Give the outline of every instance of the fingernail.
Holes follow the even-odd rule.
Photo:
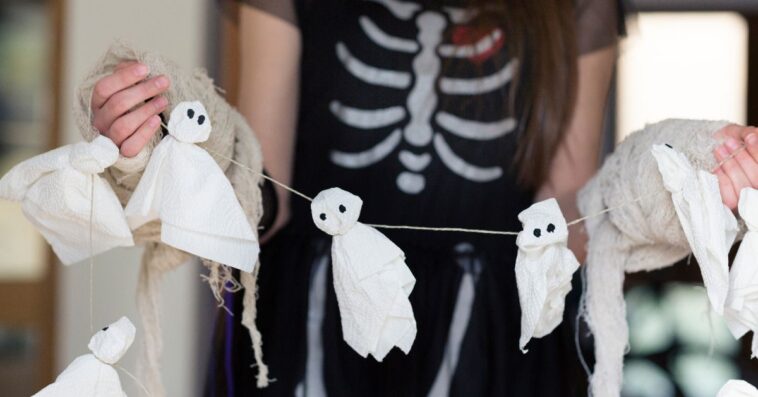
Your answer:
[[[162,109],[163,108],[168,105],[168,101],[167,98],[161,96],[156,99],[155,104],[156,108]]]
[[[159,76],[155,81],[155,83],[156,87],[161,88],[161,89],[167,87],[169,83],[168,79],[164,76]]]
[[[729,154],[725,146],[724,145],[720,145],[716,150],[719,155],[723,158],[725,158],[729,156]]]
[[[156,115],[154,117],[153,115],[149,121],[149,125],[152,129],[153,128],[157,127],[160,123],[160,117]]]
[[[134,72],[136,76],[140,77],[144,76],[148,74],[148,68],[147,66],[142,64],[138,64],[134,69]]]
[[[746,140],[746,141],[749,145],[754,146],[758,145],[758,135],[755,134],[757,133],[751,133],[747,135]]]
[[[732,151],[737,150],[740,146],[739,142],[738,142],[733,138],[728,138],[726,141],[726,145],[730,151]]]

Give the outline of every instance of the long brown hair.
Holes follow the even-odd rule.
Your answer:
[[[518,96],[523,103],[523,111],[521,115],[522,135],[520,136],[514,164],[517,168],[519,180],[524,187],[536,189],[547,179],[552,159],[557,150],[572,115],[576,97],[577,81],[577,47],[575,13],[575,0],[470,0],[470,6],[481,11],[473,22],[480,27],[500,27],[505,33],[509,52],[519,63],[515,84],[511,89],[511,98]],[[513,113],[514,99],[509,102]]]

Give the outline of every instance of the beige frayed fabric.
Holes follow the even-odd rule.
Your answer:
[[[620,395],[622,381],[623,357],[628,347],[628,330],[623,290],[624,272],[650,271],[672,265],[690,253],[688,242],[680,224],[669,193],[665,189],[651,150],[653,144],[668,144],[685,155],[696,169],[711,170],[717,165],[712,153],[718,142],[712,135],[729,123],[720,121],[667,120],[647,126],[626,138],[606,160],[600,171],[579,194],[579,208],[583,215],[595,214],[609,208],[616,208],[600,216],[587,219],[585,225],[589,236],[587,265],[585,318],[594,337],[596,365],[591,380],[591,392],[594,397],[616,397]]]
[[[85,139],[93,140],[100,133],[92,126],[90,102],[95,83],[103,77],[113,72],[120,62],[137,60],[150,68],[150,76],[167,75],[171,81],[170,89],[165,95],[169,102],[164,119],[168,120],[168,114],[174,106],[183,101],[197,100],[203,103],[213,123],[213,132],[207,141],[199,145],[211,153],[220,153],[215,159],[230,180],[239,201],[250,223],[256,231],[263,211],[259,185],[261,181],[262,157],[259,145],[253,132],[244,119],[219,93],[205,71],[199,69],[190,73],[158,54],[136,50],[123,43],[117,43],[111,47],[81,84],[74,108],[75,121]],[[141,375],[151,396],[166,396],[159,373],[162,347],[159,316],[160,298],[159,286],[162,276],[188,260],[191,255],[160,243],[160,223],[156,221],[146,224],[134,231],[134,242],[146,245],[140,272],[137,300],[145,336],[140,364]],[[256,279],[258,264],[250,275],[243,272],[240,284],[235,280],[229,268],[214,262],[202,261],[210,273],[204,277],[221,305],[223,290],[237,291],[241,286],[246,288],[243,300],[244,306],[242,323],[250,331],[258,370],[257,386],[264,387],[268,384],[268,371],[262,360],[261,337],[255,325],[256,311]],[[126,205],[139,181],[154,148],[160,141],[160,133],[156,135],[134,159],[122,157],[102,175],[112,186],[122,205]],[[249,172],[221,157],[231,158],[256,172]]]

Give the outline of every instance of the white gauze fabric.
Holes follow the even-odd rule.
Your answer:
[[[212,130],[210,121],[202,102],[180,102],[172,111],[168,126],[168,134],[154,150],[143,175],[127,205],[125,211],[130,226],[135,229],[155,219],[161,219],[161,242],[200,257],[250,272],[258,260],[259,248],[257,239],[228,179],[209,153],[195,144],[207,140]]]
[[[32,397],[125,397],[117,371],[111,366],[121,359],[133,342],[136,331],[135,327],[125,316],[98,332],[91,339],[88,346],[92,353],[79,356],[56,378],[55,382],[49,385]]]
[[[417,333],[416,321],[408,298],[415,284],[415,278],[405,263],[405,253],[376,229],[358,222],[363,200],[356,196],[337,187],[321,191],[314,199],[311,205],[312,218],[317,227],[333,237],[332,252],[333,281],[340,312],[343,336],[348,345],[364,358],[370,353],[380,363],[393,347],[397,346],[406,354],[410,351]]]
[[[758,357],[758,339],[755,334],[758,329],[758,267],[755,262],[758,257],[758,190],[751,188],[744,188],[740,193],[738,208],[739,213],[747,228],[746,232],[736,255],[730,271],[730,287],[724,314],[724,319],[728,327],[735,338],[739,339],[749,331],[753,331],[752,357]]]
[[[758,390],[753,386],[747,382],[743,380],[729,380],[719,391],[716,397],[758,397]]]
[[[668,143],[684,154],[696,170],[711,170],[717,165],[712,151],[719,143],[713,135],[729,123],[724,121],[680,120],[672,119],[652,124],[626,137],[606,159],[601,169],[581,191],[578,197],[578,206],[583,216],[588,216],[584,223],[589,239],[587,246],[585,307],[583,313],[594,338],[595,364],[591,380],[591,395],[598,397],[618,397],[621,391],[623,368],[623,358],[629,343],[623,287],[626,272],[650,271],[672,265],[689,254],[691,249],[668,191],[664,186],[657,164],[651,152],[652,145]]]
[[[653,145],[652,153],[657,163],[665,187],[670,193],[679,220],[690,247],[699,265],[711,306],[718,314],[722,315],[729,288],[729,277],[728,254],[739,230],[738,224],[732,212],[722,203],[717,176],[707,171],[695,169],[686,157],[667,144],[661,145]]]
[[[523,225],[523,230],[518,234],[516,242],[519,247],[515,267],[516,279],[521,310],[521,336],[519,342],[520,349],[526,354],[525,346],[531,338],[540,338],[552,332],[562,321],[566,296],[571,289],[572,274],[580,267],[574,255],[567,247],[568,229],[565,219],[556,200],[552,198],[534,204],[520,213],[518,217]]]
[[[120,152],[110,139],[98,135],[92,142],[82,142],[61,147],[34,157],[14,166],[0,181],[0,198],[21,202],[23,213],[50,244],[63,264],[71,264],[120,246],[133,246],[134,242],[121,205],[111,187],[98,175],[115,163]],[[92,235],[92,247],[89,238],[91,229]]]

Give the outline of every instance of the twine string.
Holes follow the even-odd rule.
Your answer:
[[[89,226],[89,267],[89,317],[90,333],[94,333],[94,252],[93,231],[94,211],[95,201],[94,197],[95,181],[95,174],[91,175],[90,203]]]
[[[95,190],[96,174],[92,174],[90,181],[91,185],[90,192],[89,234],[89,321],[90,333],[94,333],[94,249],[93,228],[95,205]],[[114,367],[122,371],[132,379],[142,390],[148,397],[152,396],[151,395],[145,386],[132,374],[119,364],[113,364]]]
[[[403,225],[371,224],[367,224],[367,226],[384,229],[394,229],[428,231],[437,232],[455,232],[475,234],[502,235],[517,236],[519,231],[509,231],[478,229],[451,227],[431,227],[425,226]],[[228,161],[240,167],[245,170],[272,182],[281,187],[307,200],[312,202],[313,198],[273,178],[251,168],[229,157],[209,149],[205,149],[211,154]],[[585,220],[599,216],[611,211],[616,210],[641,200],[648,196],[640,196],[636,198],[613,207],[607,208],[603,210],[568,222],[566,226],[572,226]]]

